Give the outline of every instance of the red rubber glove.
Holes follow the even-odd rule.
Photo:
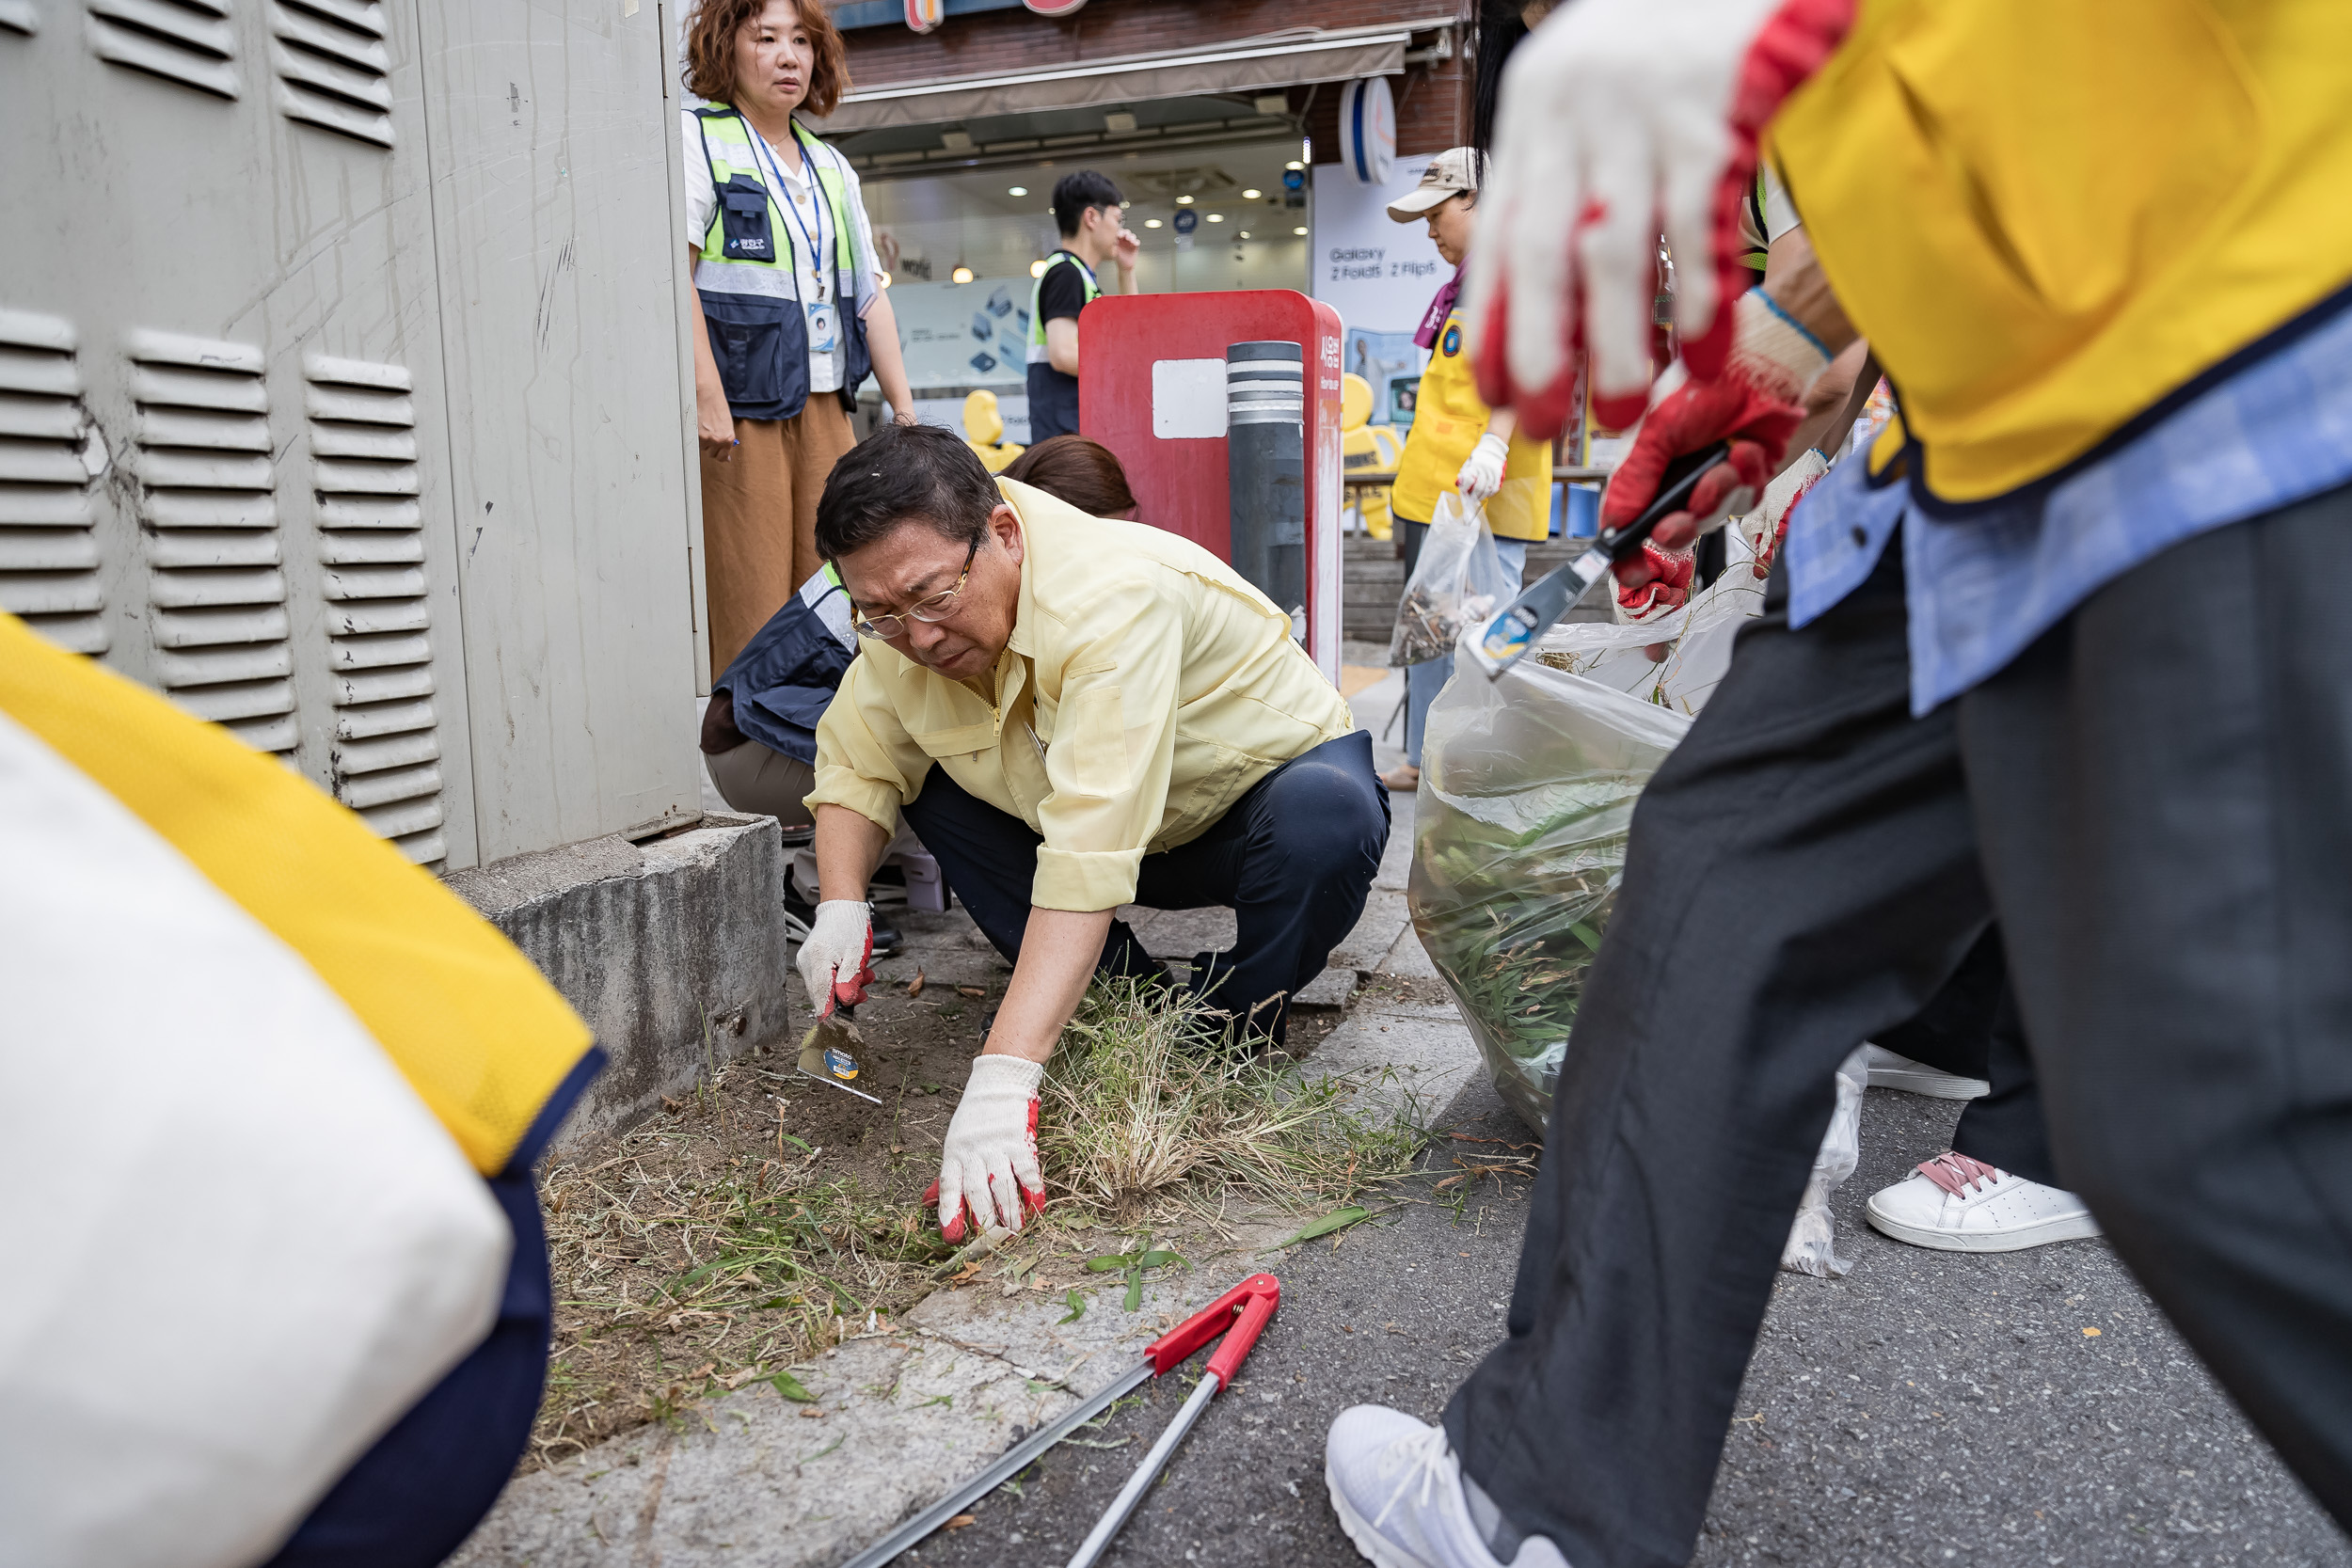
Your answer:
[[[1804,420],[1804,393],[1831,361],[1821,345],[1759,291],[1750,291],[1736,305],[1733,347],[1721,375],[1707,381],[1683,378],[1674,371],[1661,380],[1661,394],[1643,420],[1630,450],[1613,474],[1602,499],[1600,517],[1603,527],[1621,527],[1637,518],[1655,498],[1666,469],[1675,458],[1722,441],[1729,444],[1728,457],[1701,475],[1686,507],[1659,521],[1649,537],[1658,553],[1673,555],[1732,515],[1753,511],[1785,457],[1789,439]],[[1662,577],[1647,552],[1615,568],[1620,595]]]
[[[1567,422],[1579,349],[1590,346],[1595,419],[1618,428],[1639,416],[1651,378],[1650,330],[1661,230],[1679,262],[1676,311],[1684,359],[1702,381],[1721,374],[1734,337],[1723,305],[1745,284],[1738,219],[1756,170],[1757,135],[1788,96],[1821,67],[1852,24],[1852,0],[1580,0],[1557,8],[1513,55],[1502,75],[1494,171],[1481,192],[1464,315],[1475,327],[1473,356],[1482,398],[1491,407],[1514,407],[1531,436],[1549,440]]]
[[[1662,550],[1652,541],[1643,542],[1645,578],[1636,584],[1629,585],[1621,569],[1616,589],[1617,601],[1626,623],[1638,623],[1669,613],[1686,603],[1695,573],[1695,548],[1688,546],[1674,550]]]

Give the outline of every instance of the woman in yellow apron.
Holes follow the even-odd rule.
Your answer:
[[[1523,574],[1528,542],[1547,537],[1550,519],[1551,465],[1549,445],[1519,436],[1511,412],[1491,410],[1478,399],[1456,299],[1471,231],[1477,180],[1473,149],[1449,149],[1431,161],[1418,186],[1387,208],[1398,223],[1424,221],[1441,257],[1457,270],[1433,301],[1414,340],[1430,353],[1390,503],[1403,541],[1408,581],[1438,499],[1447,488],[1457,489],[1471,507],[1483,505],[1506,575],[1515,589]],[[1451,672],[1451,659],[1441,658],[1407,667],[1406,762],[1382,781],[1393,791],[1417,788],[1425,716]]]

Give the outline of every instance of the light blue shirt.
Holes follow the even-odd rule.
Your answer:
[[[2207,531],[2282,507],[2352,481],[2352,312],[2340,298],[2322,306],[2276,346],[2190,399],[2122,446],[2065,478],[1942,521],[1916,504],[1905,481],[1873,487],[1861,451],[1841,463],[1793,508],[1786,546],[1791,626],[1804,626],[1830,610],[1869,576],[1899,523],[1903,533],[1913,712],[1920,716],[1992,676],[2101,587],[2171,546]]]

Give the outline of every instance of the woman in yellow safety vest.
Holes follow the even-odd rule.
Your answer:
[[[1477,178],[1475,150],[1463,146],[1433,158],[1416,188],[1389,206],[1389,215],[1399,224],[1424,220],[1441,257],[1457,271],[1433,300],[1414,341],[1430,351],[1390,505],[1401,531],[1408,580],[1438,498],[1451,486],[1472,506],[1483,504],[1506,575],[1515,588],[1523,574],[1528,542],[1547,537],[1550,519],[1551,463],[1549,444],[1520,437],[1511,412],[1491,410],[1478,398],[1456,300],[1472,228]],[[1383,779],[1392,791],[1417,788],[1424,719],[1451,672],[1450,657],[1407,667],[1406,762]]]
[[[900,423],[915,422],[895,323],[855,172],[845,159],[796,121],[797,111],[829,115],[849,85],[845,46],[824,6],[789,0],[700,0],[687,23],[685,87],[711,103],[682,111],[687,261],[693,276],[691,348],[694,363],[712,669],[723,669],[821,565],[813,543],[817,499],[834,465],[855,442],[849,417],[861,383],[873,373]]]

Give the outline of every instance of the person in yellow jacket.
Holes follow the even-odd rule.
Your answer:
[[[1400,526],[1408,581],[1440,495],[1456,490],[1470,507],[1483,507],[1506,577],[1514,590],[1521,583],[1528,544],[1549,536],[1552,473],[1549,442],[1530,439],[1508,409],[1490,409],[1478,396],[1457,297],[1475,221],[1477,173],[1474,150],[1460,146],[1433,157],[1416,186],[1386,209],[1395,223],[1423,222],[1441,257],[1457,271],[1432,301],[1414,341],[1429,353],[1391,498],[1391,511]],[[1408,667],[1405,764],[1383,778],[1390,789],[1409,791],[1417,787],[1426,715],[1453,670],[1450,656]]]
[[[1900,398],[1895,422],[1794,506],[1761,617],[1742,632],[1723,684],[1640,800],[1613,918],[1585,978],[1524,1240],[1508,1334],[1453,1397],[1439,1430],[1375,1405],[1343,1414],[1327,1442],[1327,1477],[1343,1528],[1387,1568],[1675,1565],[1691,1558],[1789,1219],[1831,1106],[1822,1081],[1851,1045],[1918,1011],[1996,923],[2059,1169],[2135,1275],[2322,1506],[2352,1527],[2352,1035],[2342,956],[2352,940],[2352,630],[2335,571],[2352,519],[2352,9],[2331,0],[2097,0],[2056,8],[2026,0],[1581,0],[1557,9],[1512,59],[1470,291],[1482,388],[1540,433],[1565,418],[1581,343],[1602,420],[1643,423],[1603,501],[1604,523],[1638,515],[1677,457],[1726,447],[1658,537],[1669,549],[1754,504],[1832,358],[1865,336]],[[1758,155],[1772,158],[1803,218],[1787,276],[1743,293],[1733,219]],[[1646,350],[1661,225],[1676,255],[1681,362],[1652,388]],[[2007,1481],[1947,1453],[1963,1497]]]
[[[26,1563],[238,1568],[360,1562],[420,1568],[444,1560],[486,1513],[523,1452],[544,1385],[552,1300],[532,1164],[602,1058],[579,1018],[498,930],[315,786],[161,697],[0,615],[0,1190],[10,1272],[0,1317],[0,1557]],[[131,1344],[152,1375],[125,1375],[121,1355]]]
[[[867,878],[902,812],[982,932],[1014,968],[1000,1009],[946,1134],[937,1216],[951,1240],[970,1224],[1020,1227],[1024,1203],[1043,1199],[1035,1135],[1042,1067],[1095,974],[1158,981],[1167,974],[1114,913],[1130,902],[1156,908],[1235,907],[1235,947],[1195,958],[1192,986],[1244,1032],[1281,1039],[1289,997],[1312,978],[1360,915],[1389,832],[1388,802],[1374,771],[1370,737],[1290,631],[1289,617],[1229,566],[1186,539],[1142,524],[1091,517],[1041,491],[987,474],[965,443],[942,429],[897,426],[877,432],[835,467],[819,507],[818,538],[849,591],[862,647],[818,729],[815,842],[822,902],[796,961],[818,1013],[860,1001],[871,974]]]

